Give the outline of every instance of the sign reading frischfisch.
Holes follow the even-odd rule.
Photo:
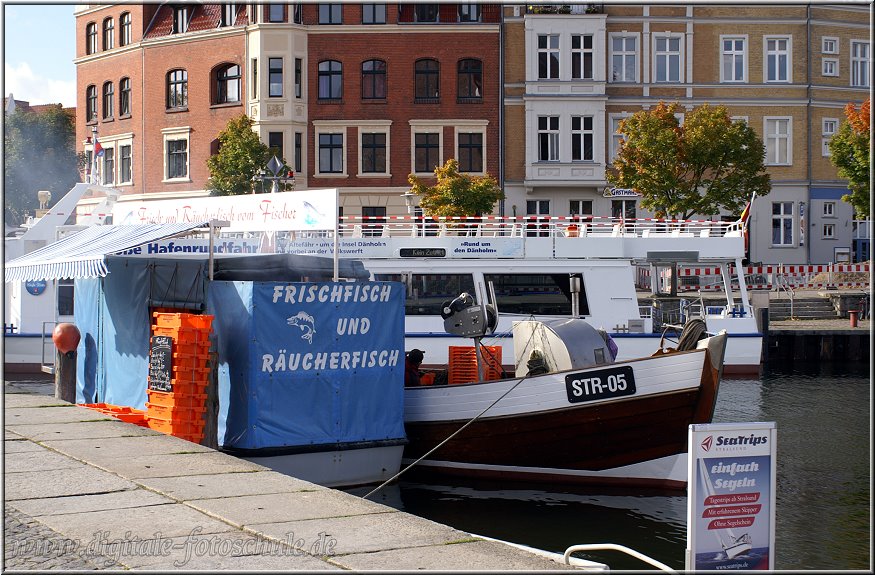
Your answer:
[[[757,423],[697,424],[689,426],[688,508],[686,569],[691,571],[708,570],[774,570],[776,459],[776,430],[774,421]]]
[[[230,223],[222,232],[255,231],[295,231],[336,229],[337,203],[337,189],[315,190],[230,196],[123,202],[117,203],[113,209],[113,224],[156,224],[197,222],[213,220],[222,220]]]

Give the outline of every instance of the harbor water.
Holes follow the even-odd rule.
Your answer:
[[[725,378],[720,385],[714,422],[776,421],[777,430],[777,482],[775,568],[782,570],[869,570],[871,566],[870,532],[871,528],[871,381],[869,364],[794,364],[768,365],[758,379]],[[686,544],[686,496],[682,494],[599,492],[556,487],[448,480],[433,484],[403,480],[386,487],[370,499],[465,531],[561,553],[571,545],[585,543],[613,543],[628,546],[677,569],[683,569]],[[650,568],[647,564],[613,551],[578,555],[606,563],[614,570]],[[361,495],[371,489],[358,489],[349,491]]]

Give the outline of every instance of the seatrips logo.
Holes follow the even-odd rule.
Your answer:
[[[703,450],[707,452],[710,451],[713,441],[713,436],[709,435],[708,437],[704,439],[701,443],[701,448],[702,446]]]
[[[303,332],[300,338],[307,340],[309,344],[312,344],[312,339],[315,332],[315,322],[314,317],[303,311],[300,311],[294,316],[287,318],[287,324],[290,326],[298,326]]]

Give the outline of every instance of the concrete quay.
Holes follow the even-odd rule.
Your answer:
[[[286,476],[229,455],[55,399],[51,381],[6,382],[4,388],[4,459],[5,541],[3,570],[93,569],[200,570],[496,570],[561,570],[574,568],[512,546],[488,540],[353,495]]]

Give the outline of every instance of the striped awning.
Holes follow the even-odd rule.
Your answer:
[[[28,254],[5,263],[5,282],[103,277],[107,274],[104,256],[125,251],[140,245],[189,232],[195,229],[209,227],[209,222],[191,223],[126,225],[99,225],[87,228],[32,252]]]

